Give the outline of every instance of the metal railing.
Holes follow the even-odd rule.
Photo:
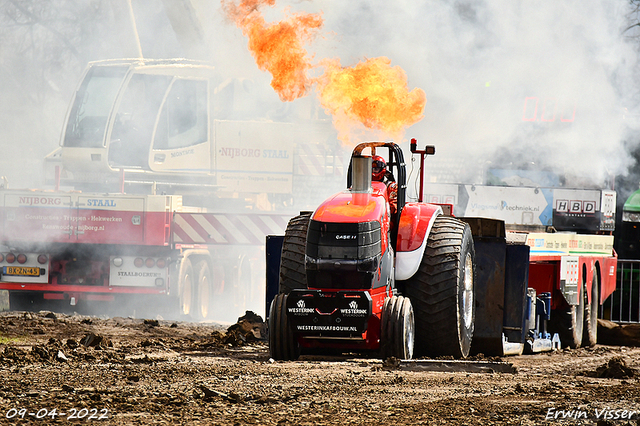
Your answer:
[[[600,307],[599,318],[605,319],[619,323],[640,323],[640,260],[618,260],[617,269],[616,289]]]

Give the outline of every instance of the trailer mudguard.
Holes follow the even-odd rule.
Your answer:
[[[525,303],[527,295],[529,263],[529,246],[512,244],[507,244],[505,225],[503,220],[483,218],[459,218],[470,225],[474,242],[476,258],[474,287],[476,306],[474,334],[471,349],[472,354],[481,353],[492,356],[516,355],[523,352],[526,339],[529,334],[524,326],[525,316]]]
[[[402,211],[398,227],[395,280],[404,280],[408,279],[416,273],[419,267],[423,257],[429,233],[437,216],[443,214],[441,207],[437,205],[418,203],[407,203]]]

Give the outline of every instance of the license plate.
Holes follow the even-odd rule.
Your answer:
[[[13,276],[40,276],[40,267],[26,267],[4,266],[3,269],[3,274]]]

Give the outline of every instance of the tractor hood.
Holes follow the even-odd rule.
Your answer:
[[[378,182],[373,182],[371,192],[354,192],[346,190],[331,197],[319,206],[314,213],[312,219],[320,222],[331,223],[350,223],[367,222],[375,220],[382,222],[387,213],[388,205],[385,194],[386,190],[386,186],[382,183]]]

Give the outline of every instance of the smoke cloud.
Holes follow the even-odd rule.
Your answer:
[[[360,1],[339,2],[318,0],[311,2],[278,2],[276,8],[288,7],[309,12],[323,12],[325,37],[318,40],[309,49],[317,57],[337,57],[345,64],[354,64],[365,58],[385,56],[407,72],[409,86],[423,88],[428,99],[423,120],[408,129],[406,138],[415,137],[422,143],[436,144],[438,154],[433,161],[482,164],[486,167],[537,167],[570,176],[582,184],[602,182],[607,176],[623,174],[633,162],[628,152],[631,136],[636,129],[637,101],[636,77],[637,49],[627,33],[629,10],[627,2],[591,1],[587,2],[511,1],[441,1],[415,2],[404,0],[394,2]]]
[[[321,14],[323,21],[321,32],[306,48],[314,62],[324,58],[339,59],[342,66],[353,66],[368,58],[386,57],[406,72],[408,87],[425,90],[427,101],[423,119],[407,129],[405,138],[417,137],[420,144],[436,144],[437,154],[430,162],[452,164],[481,163],[491,167],[529,164],[599,182],[608,175],[625,175],[634,162],[628,153],[637,147],[638,92],[636,88],[637,42],[628,32],[630,7],[627,1],[473,1],[464,0],[413,2],[408,0],[294,1],[281,0],[263,10],[266,23],[281,20],[286,7],[293,13]],[[23,158],[30,162],[28,175],[13,161],[3,160],[1,175],[7,175],[13,186],[37,186],[41,158],[57,147],[66,107],[87,61],[137,55],[126,2],[98,1],[81,7],[64,0],[49,2],[7,2],[2,5],[0,40],[2,44],[0,73],[5,83],[1,92],[3,133],[0,138],[6,157]],[[243,77],[252,79],[255,96],[274,106],[281,102],[270,86],[271,76],[259,69],[247,48],[247,39],[226,17],[221,2],[197,0],[188,1],[193,23],[181,18],[171,0],[132,1],[144,57],[193,57],[213,62],[223,77]],[[308,114],[310,100],[306,97],[279,107],[278,113]]]

